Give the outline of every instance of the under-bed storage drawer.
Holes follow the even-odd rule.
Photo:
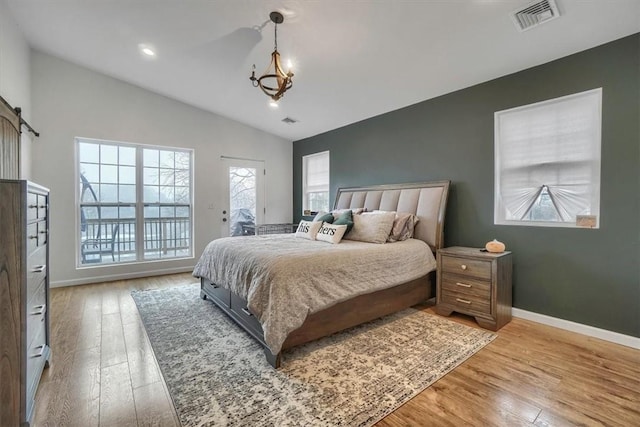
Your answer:
[[[207,280],[203,280],[202,284],[203,292],[204,290],[207,294],[228,309],[230,306],[230,291],[218,285],[212,283]]]
[[[232,293],[231,294],[231,309],[237,316],[241,318],[245,325],[249,327],[255,331],[259,336],[263,336],[263,331],[261,325],[255,316],[248,310],[247,306],[247,302],[243,299]]]

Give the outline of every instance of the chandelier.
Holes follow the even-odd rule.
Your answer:
[[[279,12],[275,11],[270,13],[270,20],[275,23],[274,36],[274,50],[271,55],[271,61],[268,67],[262,76],[256,78],[255,71],[255,65],[254,63],[250,79],[254,87],[258,87],[276,103],[282,97],[285,92],[292,87],[292,78],[294,74],[290,70],[285,73],[280,62],[280,55],[277,49],[277,26],[284,21],[284,16]]]

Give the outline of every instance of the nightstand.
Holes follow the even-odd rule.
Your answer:
[[[512,259],[511,252],[493,253],[481,252],[479,248],[457,247],[451,247],[438,250],[437,255],[437,281],[436,312],[448,317],[453,311],[473,316],[480,326],[495,331],[499,329],[511,320],[512,298]]]

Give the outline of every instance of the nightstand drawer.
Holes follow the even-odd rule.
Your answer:
[[[463,276],[456,275],[448,273],[443,273],[441,285],[443,291],[453,292],[485,299],[489,302],[491,294],[491,282]]]
[[[448,305],[454,306],[462,312],[467,313],[472,313],[491,314],[491,307],[490,298],[486,298],[469,295],[458,292],[447,291],[447,290],[442,289],[441,302]]]
[[[491,262],[484,261],[465,258],[461,258],[447,255],[448,256],[442,256],[442,271],[452,273],[484,279],[490,280],[492,276],[491,273]]]

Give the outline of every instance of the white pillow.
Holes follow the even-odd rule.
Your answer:
[[[348,225],[335,225],[324,222],[320,228],[316,236],[316,240],[328,242],[334,244],[336,244],[340,242],[346,231]]]
[[[385,243],[392,229],[395,218],[395,212],[384,212],[368,213],[366,212],[359,215],[353,215],[353,219],[354,225],[351,231],[347,235],[344,239],[375,243]]]
[[[318,231],[323,223],[321,222],[315,222],[302,220],[299,224],[296,232],[294,237],[299,237],[304,238],[310,240],[316,240],[316,236]]]

